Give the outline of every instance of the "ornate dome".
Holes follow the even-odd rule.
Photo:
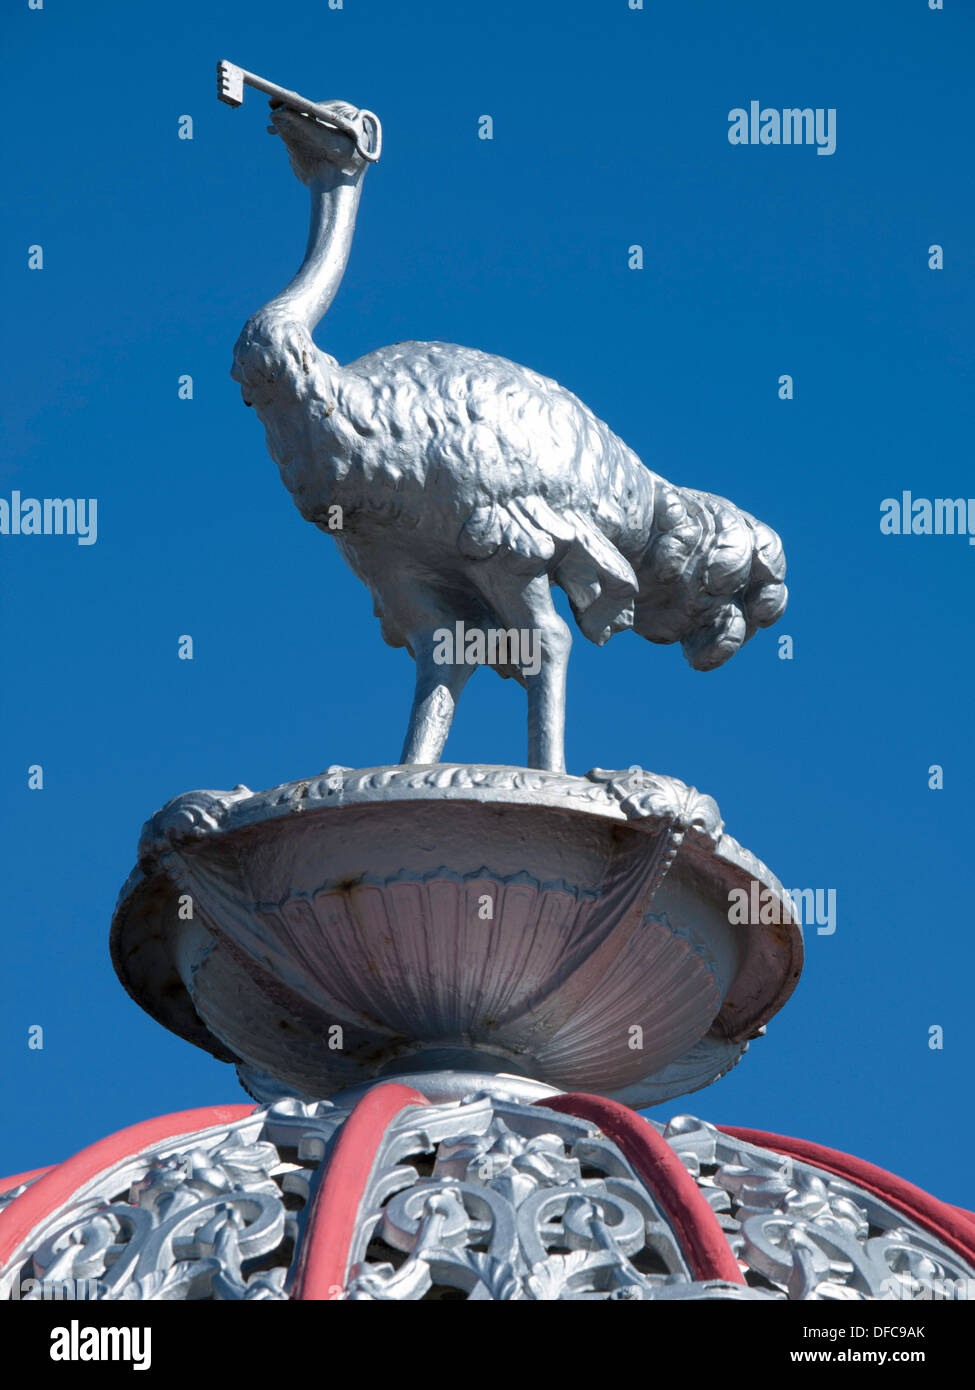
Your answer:
[[[176,1300],[880,1300],[966,1297],[975,1286],[975,1218],[866,1163],[803,1141],[745,1130],[721,1129],[685,1114],[663,1127],[602,1096],[560,1093],[523,1079],[442,1072],[366,1088],[365,1094],[312,1103],[286,1097],[264,1107],[226,1106],[168,1115],[118,1132],[53,1168],[7,1180],[0,1201],[0,1297],[17,1299]]]

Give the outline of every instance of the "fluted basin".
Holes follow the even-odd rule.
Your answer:
[[[707,1084],[736,1063],[751,1038],[791,993],[801,968],[801,935],[785,902],[777,926],[730,926],[728,892],[756,880],[781,898],[781,889],[768,870],[724,833],[715,802],[676,780],[641,772],[593,772],[582,778],[525,769],[444,765],[356,771],[340,768],[265,792],[193,792],[169,802],[144,828],[139,866],[123,890],[112,927],[113,960],[126,988],[158,1021],[219,1057],[239,1064],[245,1085],[265,1073],[293,1093],[321,1097],[380,1075],[445,1065],[530,1076],[562,1089],[584,1089],[643,1106]]]

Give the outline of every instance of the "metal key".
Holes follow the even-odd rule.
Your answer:
[[[245,84],[260,91],[291,109],[338,129],[355,141],[357,152],[364,158],[372,162],[378,160],[381,150],[381,128],[377,117],[369,110],[359,110],[358,115],[366,126],[371,126],[374,133],[374,145],[363,146],[363,129],[346,120],[331,107],[312,102],[293,91],[285,89],[225,60],[221,60],[217,65],[218,85],[218,99],[235,108],[243,104]]]

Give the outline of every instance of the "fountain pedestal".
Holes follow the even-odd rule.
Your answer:
[[[802,965],[802,935],[776,878],[725,832],[715,802],[675,779],[635,770],[573,776],[511,767],[443,765],[354,770],[342,768],[266,791],[192,792],[175,799],[149,821],[141,839],[139,866],[123,890],[113,924],[112,949],[117,972],[132,996],[166,1027],[239,1067],[244,1085],[261,1099],[284,1090],[313,1099],[404,1071],[466,1070],[527,1076],[562,1090],[589,1089],[631,1105],[647,1105],[705,1086],[728,1070],[792,992]],[[732,925],[728,896],[755,883],[780,904],[777,925]]]

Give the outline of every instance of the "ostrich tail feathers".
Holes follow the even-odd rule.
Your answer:
[[[634,612],[634,629],[648,640],[658,643],[680,642],[687,661],[697,670],[711,670],[725,663],[759,628],[774,624],[786,606],[785,559],[779,536],[770,528],[721,497],[666,485],[660,492],[655,509],[653,531],[638,570],[640,589]]]

